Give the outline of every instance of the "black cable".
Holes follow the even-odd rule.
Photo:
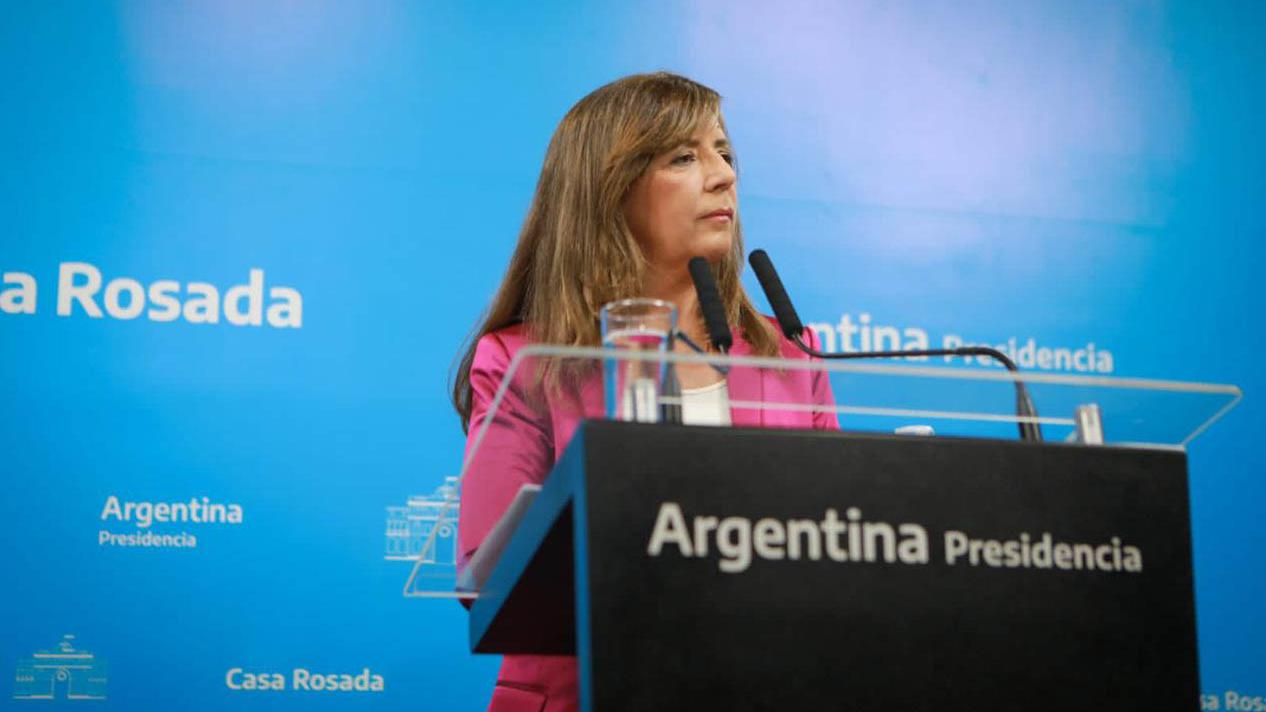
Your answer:
[[[973,346],[950,349],[928,349],[905,351],[871,351],[848,353],[822,352],[805,343],[799,333],[792,338],[802,351],[818,358],[836,360],[880,358],[899,358],[917,356],[988,356],[998,361],[1014,374],[1019,374],[1019,368],[1006,354],[994,348],[982,346]],[[1037,416],[1036,410],[1025,383],[1019,379],[1014,379],[1016,394],[1016,412],[1018,417],[1033,420],[1022,420],[1017,423],[1021,439],[1032,442],[1041,442],[1043,438]]]
[[[805,353],[823,359],[855,359],[923,356],[989,356],[999,361],[1012,373],[1018,375],[1020,370],[1011,359],[997,349],[976,346],[944,349],[842,353],[824,353],[807,345],[802,338],[805,329],[767,253],[763,250],[758,249],[749,254],[749,261],[772,308],[785,337],[793,341]],[[1020,437],[1026,441],[1038,442],[1042,440],[1040,427],[1036,420],[1036,409],[1022,380],[1017,377],[1014,381],[1016,390],[1016,412]]]

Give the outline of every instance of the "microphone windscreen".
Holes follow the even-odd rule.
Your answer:
[[[728,352],[732,345],[732,335],[729,328],[723,303],[721,299],[710,266],[704,257],[695,257],[688,262],[689,271],[695,286],[706,329],[712,344],[722,351]]]
[[[749,256],[749,261],[765,294],[783,333],[789,339],[794,339],[802,335],[804,328],[767,253],[761,249],[756,249]]]

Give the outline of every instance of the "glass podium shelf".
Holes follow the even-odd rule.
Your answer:
[[[836,423],[844,430],[918,437],[1023,438],[1083,446],[1183,449],[1230,411],[1243,398],[1240,388],[1223,384],[1023,372],[937,365],[938,360],[833,361],[630,351],[530,345],[519,350],[506,367],[490,403],[471,421],[466,452],[458,476],[445,479],[443,493],[410,528],[412,568],[403,595],[430,598],[476,598],[479,583],[495,564],[497,531],[472,558],[458,550],[457,533],[461,488],[468,478],[494,478],[507,484],[501,534],[507,539],[517,518],[528,509],[534,491],[517,488],[547,474],[561,430],[573,429],[581,420],[612,417],[670,423],[691,421],[691,389],[724,383],[732,427],[827,427]],[[508,468],[519,476],[504,476]]]

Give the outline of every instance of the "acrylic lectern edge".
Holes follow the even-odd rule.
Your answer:
[[[577,471],[583,463],[584,452],[582,435],[584,427],[583,422],[573,438],[514,533],[470,610],[469,619],[469,644],[473,653],[494,652],[484,649],[484,639],[539,549],[573,499]]]

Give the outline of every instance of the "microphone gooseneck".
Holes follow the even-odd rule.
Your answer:
[[[662,397],[680,399],[681,395],[681,388],[674,364],[666,361],[663,365],[663,376],[659,393]],[[680,404],[671,404],[661,401],[660,410],[660,421],[667,424],[683,424],[682,408]],[[673,330],[668,335],[666,349],[670,354],[674,349],[674,341],[682,336],[679,331]]]
[[[674,341],[680,341],[686,345],[689,349],[700,355],[707,355],[707,351],[693,340],[684,331],[676,330],[672,337]],[[717,364],[708,364],[713,370],[723,376],[728,375],[729,370],[728,366]]]
[[[734,342],[727,321],[726,312],[719,294],[711,268],[704,257],[694,257],[688,263],[689,271],[697,293],[699,304],[704,320],[709,339],[716,348],[723,353],[727,353]]]
[[[905,357],[916,356],[988,356],[998,361],[1011,372],[1018,375],[1019,369],[1012,359],[997,349],[983,346],[973,346],[950,349],[933,349],[898,351],[876,351],[845,353],[825,353],[805,343],[803,336],[804,328],[766,251],[758,249],[750,254],[749,261],[768,300],[783,333],[804,352],[817,358],[837,360]],[[1035,407],[1024,383],[1018,377],[1015,381],[1016,399],[1016,414],[1021,419],[1017,426],[1022,440],[1036,442],[1042,441],[1042,436]]]

